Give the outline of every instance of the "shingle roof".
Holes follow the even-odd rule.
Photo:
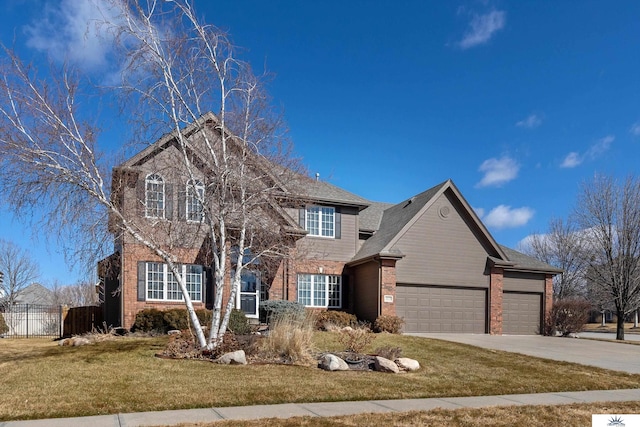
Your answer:
[[[394,237],[396,237],[400,231],[439,191],[448,181],[446,181],[428,190],[398,204],[392,206],[384,210],[380,223],[380,227],[373,236],[365,241],[360,250],[352,260],[353,261],[361,260],[381,253]]]
[[[361,231],[368,231],[372,232],[379,229],[382,218],[384,211],[394,205],[390,203],[376,202],[371,202],[370,206],[361,211],[359,215],[359,227]]]
[[[554,273],[562,273],[562,270],[522,253],[502,245],[500,245],[501,248],[507,256],[509,260],[514,263],[514,268],[519,269],[539,271]]]
[[[370,206],[371,202],[361,197],[333,185],[327,182],[309,178],[302,183],[304,190],[304,196],[316,202],[328,202],[340,205],[356,206],[361,209]]]

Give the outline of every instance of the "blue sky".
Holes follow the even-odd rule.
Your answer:
[[[283,107],[295,147],[311,173],[373,201],[399,202],[451,177],[499,243],[514,247],[529,234],[544,231],[550,218],[568,216],[581,184],[598,172],[623,177],[636,172],[640,151],[640,2],[617,1],[614,8],[606,2],[494,1],[329,1],[258,0],[196,1],[196,8],[207,22],[227,30],[257,71],[265,68],[275,76],[269,90],[276,104]],[[6,0],[0,7],[0,35],[4,43],[13,44],[27,55],[40,59],[45,51],[56,60],[72,53],[73,59],[97,70],[105,60],[100,43],[86,39],[83,24],[92,12],[83,0]],[[73,282],[81,277],[68,269],[54,244],[45,245],[43,238],[33,241],[29,228],[4,210],[0,210],[0,237],[11,240],[30,250],[41,265],[43,281]],[[104,142],[117,147],[117,137]]]

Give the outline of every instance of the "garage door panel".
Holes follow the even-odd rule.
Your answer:
[[[521,293],[505,292],[503,295],[503,334],[538,334],[540,329],[542,294],[536,293]]]
[[[445,287],[406,285],[397,284],[396,293],[396,308],[398,315],[405,319],[404,332],[447,332],[470,333],[486,333],[486,289],[455,288]],[[418,308],[414,307],[414,302],[418,302]]]

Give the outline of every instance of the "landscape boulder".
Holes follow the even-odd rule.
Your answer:
[[[247,365],[246,356],[244,350],[240,350],[228,353],[221,356],[217,361],[218,363],[222,364],[243,365]]]
[[[420,365],[418,361],[413,359],[407,358],[399,358],[395,360],[395,363],[401,371],[416,371],[420,369]]]
[[[318,366],[322,369],[329,371],[344,371],[349,370],[349,367],[345,361],[337,356],[330,354],[325,354],[320,358]]]
[[[375,370],[380,372],[395,373],[399,373],[399,368],[397,364],[392,361],[388,359],[379,356],[375,356],[374,362]]]

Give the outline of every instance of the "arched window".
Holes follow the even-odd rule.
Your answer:
[[[204,217],[203,201],[204,199],[204,186],[200,180],[190,180],[187,182],[186,193],[186,217],[188,221],[197,222],[202,222]]]
[[[146,217],[155,218],[165,218],[165,185],[164,180],[160,174],[151,174],[146,177],[145,184],[145,207],[146,205],[145,214]]]

